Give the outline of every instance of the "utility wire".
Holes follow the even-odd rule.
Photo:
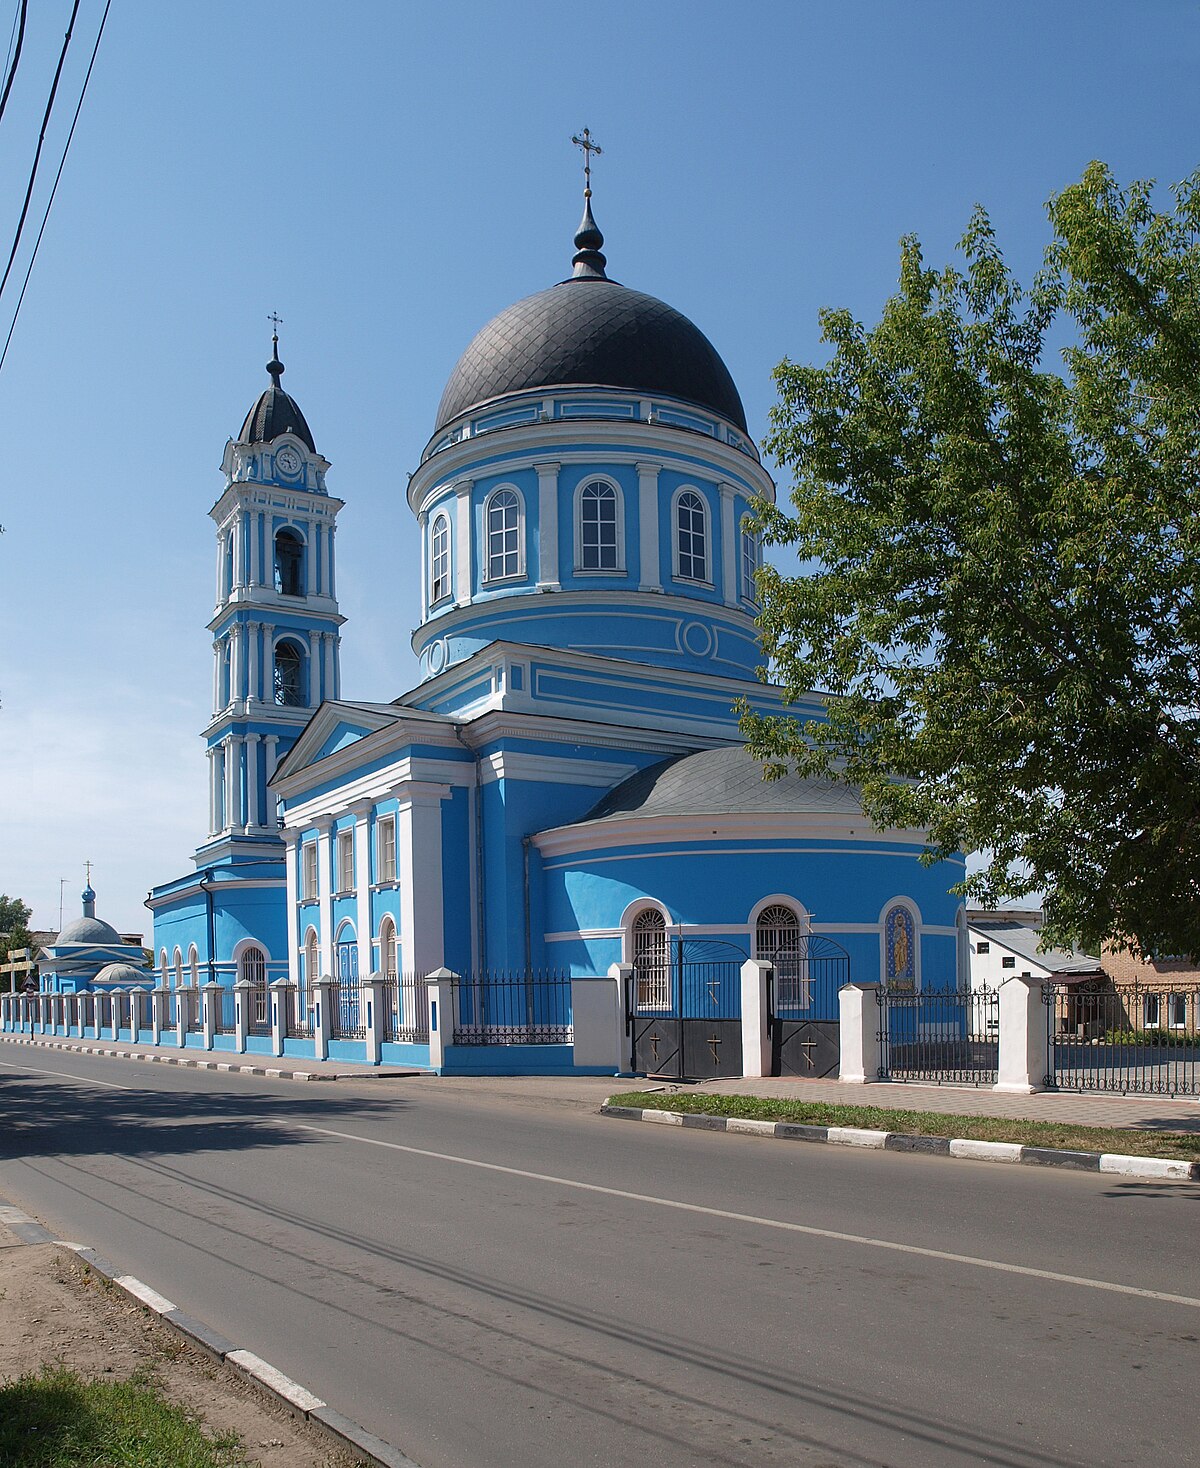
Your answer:
[[[40,245],[46,226],[81,110],[111,4],[111,0],[107,0],[74,115],[35,243],[25,275],[21,290],[3,349],[0,353],[0,370],[4,364]]]
[[[22,50],[28,5],[28,0],[20,0],[19,27],[17,31],[15,54],[12,54],[12,36],[10,32],[10,43],[11,67],[6,59],[7,75],[2,96],[0,96],[0,118],[2,118],[15,77]],[[14,25],[18,18],[14,17]]]
[[[26,193],[11,252],[3,277],[0,281],[0,296],[7,283],[18,248],[33,191],[46,131],[49,122],[79,6],[80,0],[74,0],[70,20],[63,44],[43,119]]]

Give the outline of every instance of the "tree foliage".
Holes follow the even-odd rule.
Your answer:
[[[826,721],[742,714],[749,746],[774,767],[829,774],[859,785],[876,824],[929,830],[928,860],[962,849],[983,851],[988,864],[964,889],[983,903],[1046,893],[1047,936],[1097,949],[1103,939],[1129,940],[1142,950],[1200,953],[1200,710],[1196,694],[1200,649],[1200,172],[1174,188],[1169,209],[1156,211],[1150,182],[1122,189],[1097,162],[1047,206],[1053,233],[1042,271],[1026,290],[1005,264],[986,212],[977,208],[961,245],[964,268],[927,269],[916,239],[902,240],[899,287],[871,330],[840,309],[821,314],[831,358],[823,367],[782,362],[768,448],[794,479],[793,508],[759,506],[757,524],[767,543],[792,546],[806,566],[798,576],[762,571],[760,623],[766,651],[789,697],[818,688],[831,694]]]

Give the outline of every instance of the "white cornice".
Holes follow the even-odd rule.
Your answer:
[[[474,783],[474,764],[448,768],[435,761],[405,759],[386,769],[369,774],[292,806],[286,811],[284,831],[294,838],[305,830],[346,812],[350,806],[364,805],[371,807],[385,800],[397,800],[402,806],[406,803],[440,802],[450,796],[456,787],[468,787]]]
[[[314,732],[314,739],[298,741],[286,757],[290,765],[298,766],[281,775],[277,774],[268,784],[272,792],[285,799],[292,799],[313,786],[351,774],[364,764],[374,762],[394,750],[401,750],[415,743],[448,749],[462,749],[453,727],[443,716],[398,709],[396,718],[388,724],[321,758],[305,751],[319,746],[340,722],[352,722],[350,711]],[[444,768],[450,762],[416,761]],[[365,790],[362,799],[373,798]],[[343,803],[351,797],[343,792]],[[406,759],[396,764],[412,763]],[[387,766],[382,773],[397,766]],[[438,778],[450,779],[448,774]]]
[[[609,789],[637,771],[637,765],[598,761],[585,758],[568,759],[516,751],[499,750],[481,758],[480,764],[482,783],[492,783],[502,779]]]
[[[690,842],[711,842],[714,837],[730,841],[788,839],[885,843],[926,848],[926,833],[907,830],[874,831],[865,817],[856,825],[821,814],[790,812],[757,812],[713,815],[698,814],[682,816],[633,816],[583,823],[541,831],[531,838],[544,857],[664,844],[669,841]]]

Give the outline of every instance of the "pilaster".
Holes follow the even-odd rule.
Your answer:
[[[453,551],[457,603],[466,604],[471,600],[473,547],[472,538],[471,493],[474,481],[465,479],[455,483],[454,490],[456,497],[456,536]]]
[[[558,502],[560,464],[556,462],[535,463],[538,478],[539,502],[538,541],[539,547],[538,590],[549,591],[560,589],[559,570]]]
[[[333,971],[332,924],[332,892],[333,882],[331,840],[332,821],[327,817],[317,823],[319,916],[320,922],[319,946],[321,975],[331,975]],[[311,987],[312,976],[306,976]]]
[[[659,559],[659,516],[658,481],[661,465],[655,462],[639,462],[636,466],[639,482],[639,591],[662,591],[662,583]]]
[[[723,574],[723,594],[726,605],[735,607],[739,604],[738,599],[737,577],[739,569],[739,561],[735,520],[734,487],[723,481],[719,486],[721,509],[721,540],[719,549]]]
[[[397,825],[397,847],[400,902],[400,931],[404,969],[420,974],[441,967],[444,961],[444,923],[442,877],[442,825],[441,802],[450,792],[450,786],[412,784],[400,791]]]

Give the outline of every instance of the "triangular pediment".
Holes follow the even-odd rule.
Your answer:
[[[359,741],[397,721],[397,714],[393,706],[331,701],[321,705],[305,727],[295,744],[280,763],[275,775],[294,774],[310,765]]]

